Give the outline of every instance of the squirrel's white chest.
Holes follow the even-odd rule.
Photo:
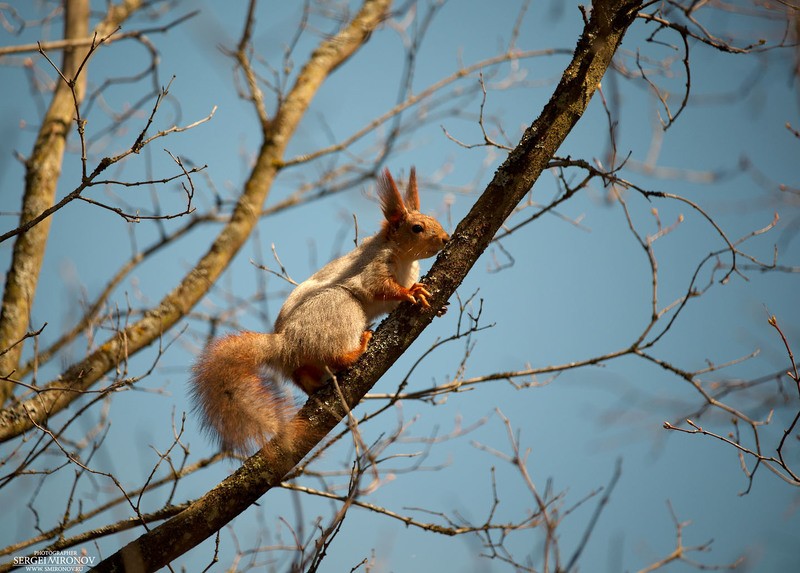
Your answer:
[[[419,277],[419,261],[414,261],[410,263],[400,264],[394,265],[392,269],[395,278],[399,284],[407,288],[416,283]]]

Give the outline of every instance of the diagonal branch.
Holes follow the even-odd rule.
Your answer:
[[[141,571],[152,571],[165,565],[209,537],[252,504],[268,490],[280,484],[284,476],[355,406],[378,379],[433,319],[437,311],[453,293],[516,205],[525,196],[585,110],[641,4],[638,0],[594,0],[592,14],[579,40],[573,57],[551,99],[497,172],[493,180],[457,229],[425,280],[434,293],[430,310],[420,310],[404,303],[379,327],[367,352],[351,370],[337,379],[346,404],[342,404],[331,384],[309,399],[288,427],[229,477],[172,519],[145,534],[99,564],[95,571],[124,571],[126,567]],[[304,428],[303,442],[291,442],[286,438],[298,428]]]

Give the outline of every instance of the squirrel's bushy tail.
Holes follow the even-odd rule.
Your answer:
[[[281,375],[270,366],[270,362],[280,353],[281,335],[245,332],[227,335],[212,341],[192,368],[191,391],[195,410],[199,411],[203,428],[216,439],[222,449],[247,455],[264,444],[284,425],[294,412],[293,401],[282,386]]]

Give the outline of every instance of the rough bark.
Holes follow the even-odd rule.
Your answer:
[[[347,414],[434,317],[435,310],[425,311],[404,303],[379,327],[367,352],[351,370],[338,378],[347,406],[342,405],[331,384],[313,396],[297,415],[295,422],[307,428],[305,443],[287,443],[286,437],[280,434],[230,476],[178,515],[135,540],[99,564],[95,571],[153,571],[163,566],[212,535],[281,481],[303,457]],[[497,172],[493,180],[458,227],[426,278],[434,293],[430,306],[436,310],[450,297],[519,201],[525,196],[585,110],[641,3],[635,0],[595,0],[590,20],[585,27],[573,57],[551,99]]]

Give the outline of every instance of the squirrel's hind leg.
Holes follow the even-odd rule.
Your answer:
[[[313,364],[307,363],[294,370],[292,374],[292,380],[308,394],[310,394],[324,385],[328,373],[324,367]],[[357,360],[365,351],[368,344],[372,337],[372,331],[366,329],[361,336],[360,342],[358,347],[339,356],[334,357],[327,360],[325,365],[330,371],[335,372],[345,369],[354,364]]]
[[[313,364],[306,364],[294,370],[291,377],[294,382],[307,394],[311,394],[323,385],[323,381],[325,377],[325,373],[323,369]]]
[[[364,353],[373,334],[371,330],[366,330],[361,334],[360,344],[357,348],[342,355],[334,358],[328,362],[329,368],[335,372],[347,368],[356,362],[359,357]]]

